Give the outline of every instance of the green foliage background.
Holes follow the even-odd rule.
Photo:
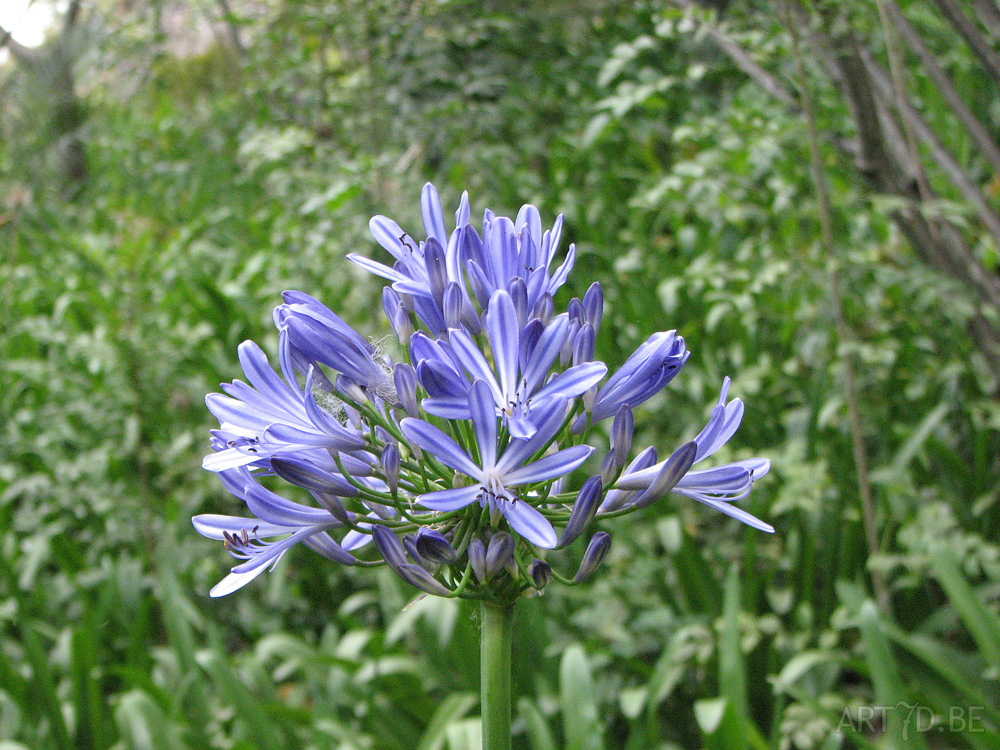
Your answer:
[[[474,207],[512,215],[523,202],[535,202],[548,222],[562,212],[579,253],[566,298],[599,279],[608,299],[598,352],[613,367],[652,331],[676,327],[693,353],[681,376],[637,413],[638,441],[664,448],[696,434],[725,374],[748,407],[744,424],[722,459],[765,455],[775,466],[747,506],[779,529],[771,538],[674,499],[611,525],[613,551],[592,583],[521,603],[515,635],[516,748],[994,748],[1000,746],[1000,496],[998,380],[965,332],[975,301],[919,263],[888,220],[891,207],[870,196],[829,141],[821,145],[835,212],[836,258],[822,251],[804,119],[780,108],[705,41],[691,15],[650,2],[423,2],[286,0],[237,10],[225,35],[193,55],[172,53],[159,14],[181,3],[90,4],[73,47],[88,171],[71,185],[60,175],[57,138],[36,124],[52,116],[43,78],[8,63],[0,79],[0,748],[457,750],[478,747],[478,646],[474,611],[452,602],[420,599],[387,571],[342,569],[299,549],[254,585],[220,601],[205,594],[230,563],[223,549],[193,533],[191,514],[240,510],[201,463],[211,422],[202,397],[239,374],[235,347],[249,337],[274,352],[270,312],[283,288],[308,290],[369,336],[383,338],[377,283],[342,258],[348,251],[377,254],[366,220],[378,212],[419,228],[419,186],[433,180],[449,209],[468,188]],[[867,550],[844,389],[845,367],[854,368],[876,504],[878,553]],[[751,48],[791,66],[786,32],[755,2],[730,8]],[[935,712],[943,731],[919,731],[898,707],[869,722],[842,718],[902,702]],[[846,116],[831,93],[815,82],[820,127],[837,129]],[[850,337],[839,338],[834,323],[830,264],[836,265]],[[960,83],[975,90],[976,67],[957,46],[949,63]],[[887,581],[889,601],[875,605],[873,575]]]

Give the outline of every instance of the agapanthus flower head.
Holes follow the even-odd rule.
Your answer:
[[[197,531],[221,542],[239,562],[211,594],[226,595],[253,580],[299,542],[342,565],[382,563],[424,594],[504,601],[540,593],[552,581],[581,582],[595,571],[610,549],[610,534],[592,529],[604,519],[641,509],[668,493],[690,497],[756,528],[774,530],[734,505],[770,467],[766,459],[753,459],[692,471],[732,437],[744,413],[739,399],[727,403],[728,377],[705,429],[658,464],[654,447],[633,451],[633,409],[666,386],[690,356],[675,331],[654,333],[613,373],[595,357],[605,298],[597,282],[559,311],[555,299],[573,265],[573,246],[553,272],[563,221],[543,232],[538,210],[525,205],[514,220],[486,212],[480,233],[470,224],[468,196],[463,194],[453,231],[448,235],[437,191],[428,184],[421,197],[425,238],[417,241],[384,216],[371,220],[373,236],[395,258],[392,267],[353,254],[351,260],[392,283],[382,293],[382,311],[403,348],[397,358],[361,335],[315,297],[288,291],[275,311],[280,372],[272,368],[262,350],[250,341],[239,346],[239,357],[248,382],[234,381],[206,400],[220,424],[204,463],[247,508],[252,518],[204,514],[193,519]],[[549,556],[590,536],[576,575],[560,575]],[[603,438],[598,424],[612,415],[606,450],[594,449]]]

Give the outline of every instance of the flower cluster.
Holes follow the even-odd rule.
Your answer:
[[[526,204],[513,221],[486,211],[481,234],[469,223],[469,198],[463,194],[454,230],[448,235],[437,191],[427,184],[420,197],[426,239],[419,243],[388,218],[379,215],[369,222],[374,238],[395,260],[390,266],[353,254],[348,259],[390,282],[382,294],[383,309],[401,347],[395,358],[361,336],[318,300],[299,292],[286,292],[273,317],[279,333],[278,370],[253,341],[238,347],[246,382],[234,381],[206,400],[220,424],[203,467],[218,474],[227,490],[244,501],[253,518],[201,514],[192,520],[199,533],[222,542],[239,563],[210,593],[221,597],[252,581],[298,542],[344,565],[382,563],[422,592],[449,597],[508,599],[542,590],[553,577],[567,583],[581,582],[600,564],[611,543],[607,532],[594,533],[573,578],[560,576],[546,560],[548,551],[572,544],[598,519],[633,512],[672,492],[690,497],[765,532],[774,529],[732,504],[749,494],[753,481],[768,472],[769,461],[758,458],[697,470],[692,467],[715,452],[737,431],[744,410],[740,400],[727,401],[728,377],[704,430],[660,462],[652,446],[630,460],[634,409],[668,384],[689,357],[683,339],[673,331],[652,334],[613,375],[593,354],[603,312],[603,292],[597,282],[556,314],[554,298],[574,265],[574,245],[554,271],[562,229],[562,216],[545,232],[537,208]],[[292,501],[263,486],[261,479],[274,476],[310,494],[315,504]],[[594,426],[611,418],[609,448],[599,462],[589,441]],[[566,487],[570,475],[585,467],[592,473],[575,492]]]

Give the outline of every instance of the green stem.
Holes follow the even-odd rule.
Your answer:
[[[482,601],[481,606],[481,704],[483,735],[483,750],[511,750],[511,693],[510,689],[513,603],[501,603]]]

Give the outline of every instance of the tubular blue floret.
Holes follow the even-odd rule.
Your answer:
[[[400,470],[400,454],[398,445],[394,442],[387,442],[384,447],[381,456],[381,464],[386,483],[391,493],[395,494],[398,490]]]
[[[452,564],[457,558],[456,553],[449,541],[440,532],[423,526],[417,533],[415,543],[418,554],[425,559],[440,565]]]
[[[670,382],[687,360],[689,354],[686,350],[684,340],[673,331],[656,333],[640,346],[598,391],[592,410],[592,419],[595,424],[615,413],[622,404],[633,408],[642,403],[655,394]]]
[[[603,308],[604,300],[602,287],[599,282],[594,282],[588,289],[584,297],[582,302],[586,318],[596,333],[600,330],[600,325],[603,314]]]
[[[615,458],[615,464],[618,469],[625,464],[632,441],[634,426],[634,418],[632,410],[626,405],[622,405],[616,414],[612,426],[609,442],[610,449]]]
[[[610,548],[610,535],[605,532],[597,532],[591,539],[585,552],[578,570],[574,577],[574,583],[580,583],[590,576],[599,566],[606,556]]]
[[[603,494],[603,486],[600,476],[592,476],[584,483],[575,501],[568,521],[558,546],[564,547],[570,544],[583,533],[594,517],[601,502]]]
[[[730,381],[728,377],[723,382],[718,403],[713,409],[708,423],[695,439],[681,448],[665,462],[624,472],[615,485],[618,490],[643,492],[642,498],[645,504],[669,491],[684,495],[709,506],[754,528],[772,533],[774,528],[729,503],[749,495],[754,480],[768,473],[770,461],[759,458],[727,464],[706,470],[694,471],[685,470],[681,477],[675,477],[677,466],[667,466],[682,450],[693,457],[689,466],[709,457],[725,444],[738,429],[744,411],[742,403],[738,398],[726,404]]]
[[[497,532],[490,538],[485,557],[485,573],[488,579],[495,576],[498,572],[508,566],[513,559],[514,549],[514,541],[510,534],[503,532]]]
[[[551,566],[546,562],[536,558],[529,565],[527,569],[528,576],[531,578],[534,588],[541,591],[551,582],[553,575]]]
[[[240,359],[250,385],[237,381],[221,386],[227,394],[210,394],[205,398],[209,409],[220,421],[220,432],[225,438],[203,462],[203,467],[212,471],[221,471],[239,466],[260,465],[262,461],[283,452],[320,448],[335,450],[355,450],[364,447],[364,440],[356,431],[344,426],[316,404],[307,379],[307,387],[305,395],[285,382],[270,366],[265,355],[255,343],[248,341],[239,346]]]
[[[479,537],[475,537],[470,540],[467,552],[470,564],[476,577],[481,584],[485,585],[489,582],[490,576],[487,571],[486,560],[487,551],[484,543]]]

